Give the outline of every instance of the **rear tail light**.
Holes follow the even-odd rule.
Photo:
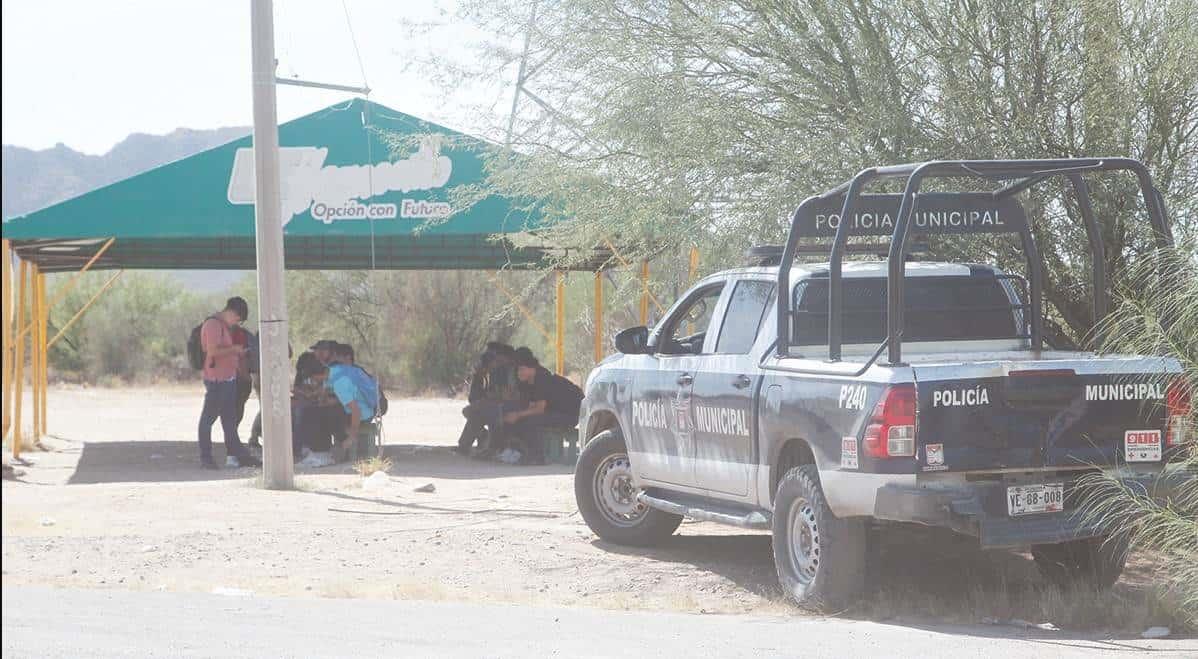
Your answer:
[[[1192,404],[1192,390],[1186,378],[1182,376],[1175,379],[1168,385],[1166,393],[1166,446],[1172,446],[1181,445],[1190,439],[1187,426]]]
[[[875,407],[864,434],[864,450],[867,455],[877,458],[910,457],[915,453],[916,419],[916,393],[914,385],[905,384],[888,387]]]

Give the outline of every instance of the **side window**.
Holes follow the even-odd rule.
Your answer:
[[[663,328],[657,351],[662,354],[701,354],[708,329],[711,323],[713,313],[724,286],[720,283],[699,290],[670,317]]]
[[[744,354],[749,352],[756,339],[765,312],[773,298],[775,283],[766,281],[743,280],[737,283],[726,311],[720,331],[715,352],[721,354]]]

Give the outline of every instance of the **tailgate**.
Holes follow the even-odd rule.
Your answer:
[[[917,459],[922,472],[1096,466],[1132,463],[1160,464],[1164,452],[1165,400],[1166,383],[1160,374],[1166,370],[1160,360],[1108,358],[1055,361],[1017,361],[977,364],[913,366],[917,389]]]

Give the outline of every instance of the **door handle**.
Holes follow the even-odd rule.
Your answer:
[[[684,373],[679,375],[676,381],[678,385],[683,386],[689,386],[693,384],[693,376],[688,373]]]
[[[740,389],[746,388],[752,384],[752,379],[748,376],[743,374],[736,377],[733,382],[733,387]]]

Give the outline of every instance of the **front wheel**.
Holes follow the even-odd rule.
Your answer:
[[[867,529],[865,521],[858,519],[839,519],[833,514],[824,497],[815,465],[804,465],[790,469],[778,484],[774,504],[772,539],[774,560],[780,584],[785,594],[795,603],[819,609],[839,608],[852,603],[864,590],[866,565]]]
[[[673,533],[682,521],[682,517],[651,508],[636,499],[641,490],[634,485],[631,466],[624,441],[618,431],[607,430],[598,434],[588,442],[578,458],[574,480],[576,500],[581,515],[591,530],[604,540],[624,545],[647,546],[658,543]]]

